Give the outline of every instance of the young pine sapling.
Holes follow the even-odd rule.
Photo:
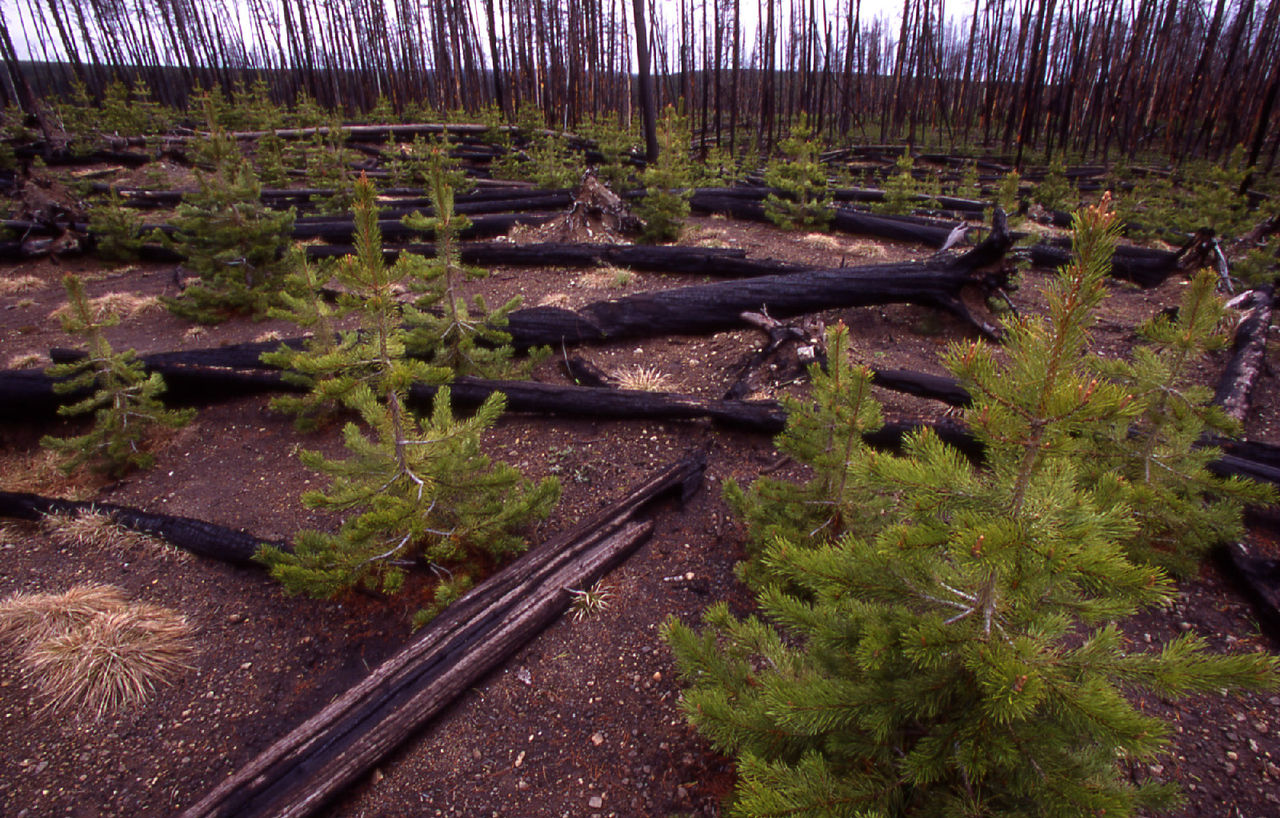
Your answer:
[[[148,376],[132,351],[114,352],[103,331],[118,322],[118,317],[98,312],[88,298],[83,283],[77,276],[68,273],[63,280],[71,309],[62,317],[63,331],[83,338],[87,344],[86,357],[80,360],[51,366],[47,371],[50,376],[63,379],[53,388],[63,394],[92,389],[92,394],[72,404],[60,407],[59,414],[69,416],[94,412],[94,428],[82,435],[65,438],[46,436],[41,440],[42,445],[70,456],[61,468],[68,473],[85,464],[113,476],[120,476],[135,468],[149,468],[155,458],[144,446],[157,427],[177,428],[188,424],[195,415],[195,409],[171,410],[164,407],[159,398],[165,388],[162,377],[156,372]]]
[[[1211,655],[1200,638],[1186,633],[1156,651],[1135,650],[1115,621],[1174,598],[1174,587],[1156,567],[1131,563],[1123,550],[1136,525],[1127,507],[1112,500],[1119,473],[1085,474],[1080,464],[1092,448],[1092,430],[1138,419],[1141,409],[1124,386],[1099,380],[1088,364],[1089,327],[1104,290],[1116,230],[1105,206],[1082,213],[1076,226],[1076,261],[1063,270],[1048,294],[1049,318],[1015,320],[999,355],[982,343],[953,345],[945,360],[974,397],[965,419],[986,450],[982,468],[928,430],[908,437],[899,456],[849,444],[847,461],[832,454],[820,479],[838,487],[847,473],[867,485],[875,500],[864,509],[849,503],[841,528],[815,526],[797,537],[792,510],[760,492],[754,535],[768,543],[757,560],[760,615],[739,620],[722,604],[710,609],[702,635],[672,619],[666,632],[688,685],[683,704],[691,721],[721,750],[737,758],[736,815],[1126,815],[1169,806],[1177,795],[1172,785],[1132,778],[1127,765],[1148,763],[1169,745],[1169,727],[1133,704],[1134,695],[1175,696],[1232,687],[1274,687],[1278,661],[1267,654]],[[843,504],[839,496],[809,499],[807,516],[818,520]],[[850,420],[859,432],[875,424],[873,413]],[[809,442],[812,451],[829,453],[821,433]],[[816,406],[832,404],[831,395],[817,394]],[[848,351],[835,343],[832,361]]]
[[[356,412],[368,431],[353,421],[342,432],[350,456],[339,461],[309,450],[301,454],[304,464],[331,477],[330,489],[303,494],[305,504],[347,514],[338,532],[299,531],[293,552],[265,547],[259,556],[289,591],[327,597],[357,584],[391,593],[400,588],[410,566],[430,567],[441,578],[432,600],[419,617],[423,622],[469,587],[478,562],[506,557],[525,547],[518,529],[546,515],[558,497],[559,485],[552,479],[533,485],[507,464],[494,464],[480,449],[480,436],[501,414],[505,400],[496,393],[469,419],[454,418],[447,386],[436,391],[431,416],[420,420],[408,409],[408,394],[412,384],[441,384],[452,375],[449,369],[406,357],[404,320],[416,312],[398,303],[395,291],[407,270],[387,267],[383,258],[372,185],[363,176],[356,186],[356,256],[344,259],[336,276],[350,294],[346,307],[360,318],[360,332],[345,334],[339,345],[321,357],[333,365],[330,374],[315,373],[316,387]]]

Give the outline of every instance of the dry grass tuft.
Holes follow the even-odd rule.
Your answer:
[[[181,672],[191,667],[186,660],[192,651],[191,630],[184,617],[160,606],[137,603],[96,616],[83,626],[69,630],[33,646],[23,658],[22,664],[39,682],[41,688],[49,698],[49,708],[75,710],[99,719],[105,715],[146,701],[154,694],[158,686],[171,683]]]
[[[109,513],[98,511],[77,514],[57,513],[46,515],[42,521],[42,527],[51,540],[59,545],[78,548],[92,548],[117,551],[122,549],[140,547],[160,556],[171,556],[186,560],[190,555],[162,540],[128,528],[117,523]]]
[[[141,296],[133,293],[121,292],[111,292],[99,297],[90,299],[90,307],[98,318],[117,316],[123,319],[131,319],[145,312],[160,309],[161,305],[157,296]],[[50,318],[59,319],[70,312],[70,305],[64,304],[50,313]]]
[[[0,637],[22,650],[21,664],[49,699],[49,709],[73,709],[97,718],[148,699],[160,684],[169,684],[182,670],[191,668],[186,659],[192,651],[191,629],[183,615],[155,605],[128,602],[120,589],[105,585],[79,585],[61,594],[16,594],[0,603]]]
[[[0,277],[0,296],[18,295],[40,289],[47,285],[39,278],[29,275],[11,277]]]
[[[44,642],[86,624],[97,616],[124,609],[128,603],[120,589],[106,585],[87,584],[76,586],[62,594],[42,594],[16,593],[0,602],[0,641],[22,648]]]
[[[888,256],[887,250],[882,245],[872,241],[866,241],[856,240],[847,243],[843,246],[848,257],[852,258],[873,259],[882,259]]]
[[[546,295],[538,302],[537,306],[547,306],[561,308],[568,308],[570,303],[569,296],[565,293],[557,292]]]
[[[653,367],[638,365],[621,368],[610,374],[617,381],[620,388],[627,390],[655,392],[666,392],[671,390],[673,384],[669,376]]]
[[[593,271],[579,276],[572,281],[573,286],[588,289],[602,289],[612,286],[614,279],[614,275],[601,271]]]
[[[48,364],[49,360],[41,354],[32,352],[18,353],[10,357],[7,363],[7,368],[15,370],[42,367]]]
[[[613,589],[605,585],[603,580],[599,580],[591,588],[583,590],[577,589],[568,589],[572,598],[571,602],[572,616],[575,623],[596,615],[608,608],[613,595]]]
[[[81,514],[63,513],[55,513],[44,516],[42,527],[48,536],[58,545],[80,547],[87,546],[104,549],[113,549],[132,544],[137,534],[117,524],[108,513],[96,511]]]
[[[803,236],[804,240],[809,244],[831,251],[837,251],[841,249],[841,242],[835,237],[827,233],[817,232],[810,232]]]
[[[38,448],[33,450],[0,452],[0,490],[27,492],[76,500],[85,499],[92,495],[105,479],[82,468],[69,476],[61,470],[62,457],[50,449]]]

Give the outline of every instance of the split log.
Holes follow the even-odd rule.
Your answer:
[[[1116,278],[1131,281],[1145,288],[1159,286],[1172,274],[1189,272],[1205,265],[1213,251],[1214,239],[1211,231],[1199,231],[1178,253],[1124,245],[1118,246],[1113,257],[1111,275]],[[1072,259],[1069,240],[1037,243],[1030,248],[1029,253],[1032,263],[1039,267],[1054,269],[1068,264]]]
[[[554,620],[569,606],[572,588],[586,588],[622,561],[649,535],[653,524],[636,518],[657,500],[676,491],[686,500],[698,486],[706,460],[700,455],[675,464],[567,532],[545,542],[465,595],[425,628],[412,644],[374,670],[369,676],[224,780],[201,800],[181,813],[181,818],[214,818],[218,816],[300,818],[314,813],[429,722],[459,696]]]
[[[81,502],[17,492],[0,491],[0,517],[36,521],[49,514],[64,514],[74,516],[95,513],[107,514],[118,524],[131,530],[157,537],[176,547],[198,555],[238,565],[260,565],[252,559],[263,544],[288,550],[292,548],[287,542],[256,537],[250,534],[192,518],[146,512],[132,507],[100,502]]]
[[[729,278],[742,278],[798,272],[809,268],[770,259],[749,259],[744,250],[732,248],[706,248],[675,246],[580,243],[548,243],[516,244],[508,242],[469,242],[459,246],[462,262],[482,266],[549,266],[583,268],[609,265],[647,272],[699,275]],[[306,248],[309,258],[332,258],[354,254],[353,245],[313,245]],[[402,251],[433,258],[436,248],[430,244],[411,244],[398,247],[384,247],[384,258],[393,263]]]
[[[543,306],[511,313],[507,329],[518,347],[676,334],[700,334],[741,327],[743,312],[765,310],[779,318],[832,309],[906,302],[954,313],[989,337],[998,337],[999,329],[971,314],[960,298],[961,291],[972,285],[994,291],[1009,285],[1007,275],[999,264],[1011,241],[1002,213],[998,215],[997,227],[983,243],[963,256],[893,264],[822,270],[707,284],[632,295],[592,304],[575,311]]]
[[[454,213],[473,216],[490,214],[561,210],[573,205],[573,195],[566,191],[553,192],[538,192],[534,195],[455,202]],[[381,221],[399,220],[405,216],[418,212],[426,216],[435,215],[429,201],[411,200],[397,200],[383,204],[378,214]],[[309,225],[347,222],[351,219],[330,215],[299,216],[294,225]]]
[[[460,232],[460,238],[467,239],[504,235],[517,225],[540,225],[551,219],[553,215],[534,213],[475,215],[470,226]],[[299,240],[319,238],[327,242],[351,243],[354,233],[354,223],[350,218],[295,224],[292,237]],[[407,229],[399,220],[379,220],[378,224],[384,240],[391,242],[416,238],[429,238],[432,232]]]
[[[1227,415],[1242,423],[1248,414],[1251,390],[1265,363],[1268,337],[1271,324],[1274,293],[1274,284],[1245,293],[1232,301],[1244,310],[1237,325],[1230,358],[1221,376],[1212,402],[1221,407]]]

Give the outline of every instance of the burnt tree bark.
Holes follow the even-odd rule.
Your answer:
[[[808,268],[770,259],[749,259],[743,250],[731,248],[707,248],[659,245],[625,245],[578,243],[545,243],[523,244],[469,242],[459,247],[463,263],[484,266],[532,266],[591,267],[609,265],[656,273],[688,274],[730,278],[741,278],[799,272]],[[331,258],[354,254],[354,245],[313,245],[306,248],[309,258]],[[433,258],[436,249],[431,244],[412,244],[398,247],[384,247],[384,257],[393,262],[402,251]]]
[[[1247,310],[1237,325],[1230,358],[1220,378],[1213,400],[1229,416],[1241,423],[1245,421],[1250,404],[1250,392],[1266,361],[1266,347],[1271,324],[1274,293],[1274,284],[1251,291]]]

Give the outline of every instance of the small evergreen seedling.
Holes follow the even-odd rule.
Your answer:
[[[436,253],[432,260],[417,259],[415,267],[416,287],[424,292],[408,321],[415,327],[409,337],[409,348],[412,353],[450,371],[455,375],[505,376],[511,373],[512,350],[509,335],[504,330],[508,315],[520,305],[522,299],[515,297],[491,311],[482,295],[476,293],[469,307],[460,290],[465,281],[487,277],[489,271],[462,264],[458,235],[471,224],[466,216],[454,213],[454,189],[463,179],[452,163],[445,146],[437,146],[428,152],[424,171],[434,215],[428,218],[416,213],[403,220],[410,228],[434,232]]]
[[[782,156],[768,165],[764,176],[766,185],[780,191],[781,195],[770,193],[764,200],[765,213],[775,225],[787,230],[826,230],[834,214],[825,166],[818,159],[819,147],[813,136],[806,116],[802,114],[789,135],[780,145]]]
[[[1062,211],[1071,209],[1075,206],[1076,192],[1066,174],[1066,167],[1061,156],[1057,156],[1051,161],[1044,178],[1033,190],[1033,199],[1048,211]]]
[[[1111,500],[1116,473],[1081,479],[1092,430],[1136,418],[1139,410],[1125,388],[1098,380],[1088,365],[1089,326],[1104,291],[1116,231],[1104,206],[1078,217],[1074,261],[1048,293],[1048,319],[1025,318],[1008,325],[1006,347],[998,354],[982,343],[955,345],[946,362],[974,397],[965,419],[985,448],[985,465],[979,468],[929,430],[907,437],[901,455],[878,453],[852,443],[839,452],[828,445],[819,417],[788,422],[815,426],[806,444],[833,464],[819,471],[863,479],[873,500],[864,509],[837,496],[811,498],[808,513],[818,518],[843,506],[842,531],[813,528],[811,537],[795,537],[793,497],[778,503],[762,491],[753,534],[768,543],[760,557],[759,616],[738,620],[723,603],[709,610],[702,635],[673,620],[665,630],[687,683],[683,706],[692,722],[721,750],[736,755],[739,778],[734,809],[738,815],[1119,816],[1170,806],[1176,794],[1170,785],[1134,780],[1127,765],[1148,763],[1168,746],[1169,728],[1131,703],[1137,695],[1173,696],[1232,687],[1274,687],[1278,663],[1272,655],[1210,655],[1203,640],[1189,634],[1172,640],[1158,652],[1135,650],[1114,623],[1141,609],[1170,602],[1175,591],[1158,569],[1129,562],[1122,546],[1136,527],[1128,508]],[[832,384],[815,384],[816,407],[848,403],[825,394]]]
[[[261,317],[279,293],[287,268],[282,256],[290,241],[295,214],[293,209],[281,213],[266,208],[260,201],[261,190],[256,174],[239,153],[221,155],[223,160],[212,174],[197,173],[199,191],[184,198],[173,221],[176,233],[166,243],[186,259],[186,263],[200,278],[187,286],[180,297],[164,299],[166,306],[177,315],[203,323],[218,323],[239,312]]]
[[[619,192],[627,190],[634,186],[635,169],[632,160],[640,145],[640,140],[634,129],[624,127],[618,124],[615,117],[607,115],[594,120],[587,130],[587,135],[593,140],[603,160],[595,169],[597,177],[615,191]]]
[[[292,382],[312,387],[308,396],[278,398],[275,407],[299,413],[299,424],[306,429],[339,406],[349,405],[350,396],[360,385],[383,392],[375,386],[389,374],[384,359],[403,368],[404,383],[445,384],[452,376],[452,369],[405,358],[405,323],[424,320],[414,308],[401,304],[395,293],[421,271],[422,259],[403,253],[394,266],[387,266],[383,257],[374,186],[363,176],[356,182],[354,219],[356,254],[340,260],[333,272],[343,291],[334,310],[324,302],[320,289],[323,283],[304,259],[295,257],[295,273],[289,283],[290,292],[282,297],[284,304],[273,315],[291,320],[313,333],[302,350],[285,347],[261,356],[264,363],[286,369]],[[335,319],[350,315],[359,317],[360,330],[335,333]]]
[[[914,160],[910,154],[905,152],[894,164],[895,171],[884,182],[884,200],[872,206],[875,212],[894,215],[901,215],[910,213],[916,205],[918,186],[913,174]]]
[[[813,387],[808,401],[787,396],[783,399],[789,421],[777,444],[779,450],[809,469],[811,476],[803,483],[761,477],[744,491],[732,478],[725,483],[725,500],[747,523],[749,533],[748,554],[752,560],[743,565],[748,579],[759,579],[760,567],[755,560],[776,540],[803,542],[815,539],[828,542],[847,534],[857,522],[874,517],[873,509],[883,505],[872,486],[866,465],[867,447],[862,435],[877,431],[883,424],[880,406],[871,393],[872,371],[850,363],[847,328],[841,323],[827,331],[828,367],[813,367],[810,374]]]
[[[1208,466],[1222,454],[1216,447],[1201,445],[1206,436],[1228,436],[1237,432],[1237,425],[1211,402],[1213,390],[1193,382],[1194,369],[1209,352],[1226,348],[1227,339],[1221,328],[1225,308],[1215,294],[1217,275],[1206,269],[1195,276],[1174,319],[1161,315],[1146,323],[1138,332],[1146,343],[1136,349],[1132,360],[1100,359],[1096,365],[1100,375],[1130,391],[1137,421],[1114,424],[1102,431],[1094,450],[1110,457],[1087,456],[1082,463],[1087,472],[1117,471],[1121,476],[1112,501],[1130,508],[1138,525],[1124,544],[1132,559],[1153,563],[1179,575],[1192,575],[1209,549],[1217,543],[1238,540],[1244,533],[1242,511],[1245,504],[1267,505],[1275,496],[1262,485],[1236,477],[1222,478],[1212,473]]]
[[[545,516],[558,498],[559,484],[551,479],[532,486],[507,464],[493,464],[480,448],[480,436],[501,414],[505,400],[496,393],[468,420],[454,418],[447,386],[437,391],[430,418],[416,419],[407,406],[409,387],[421,383],[441,383],[451,377],[451,370],[406,357],[403,319],[417,311],[401,308],[394,289],[406,272],[404,267],[388,268],[383,258],[372,185],[362,176],[356,187],[356,256],[345,259],[337,275],[350,294],[347,307],[360,317],[361,332],[346,334],[336,348],[313,362],[333,364],[328,376],[316,372],[316,389],[357,412],[368,432],[355,423],[347,424],[342,435],[350,456],[345,460],[330,459],[317,452],[303,452],[304,464],[331,477],[329,490],[305,493],[304,504],[348,514],[339,532],[299,531],[293,552],[266,547],[259,556],[289,591],[327,597],[358,584],[388,592],[399,590],[410,565],[429,566],[443,578],[423,616],[424,620],[467,588],[478,559],[499,559],[524,548],[517,531],[530,521]]]
[[[354,174],[351,167],[356,158],[356,153],[346,146],[346,130],[335,114],[324,130],[317,129],[303,158],[308,184],[312,187],[331,191],[328,195],[313,197],[319,212],[325,214],[347,213],[354,204],[353,188]]]
[[[90,212],[89,231],[94,240],[96,256],[108,261],[132,262],[137,260],[143,244],[142,220],[134,210],[126,207],[116,188],[112,187],[109,192],[107,202],[93,207]]]
[[[150,467],[155,459],[144,447],[147,437],[158,426],[173,428],[184,426],[194,417],[194,409],[178,411],[166,409],[158,398],[164,391],[163,379],[157,372],[148,376],[131,351],[115,354],[102,331],[118,322],[117,317],[98,315],[88,300],[82,281],[70,273],[63,279],[71,308],[61,321],[66,332],[84,338],[88,346],[86,359],[69,363],[52,365],[47,371],[52,377],[64,379],[54,387],[61,394],[91,389],[94,393],[75,403],[59,408],[59,414],[70,416],[94,412],[94,427],[84,435],[67,438],[47,436],[41,440],[42,445],[70,456],[62,467],[67,474],[84,464],[113,476],[120,476],[132,469]]]
[[[641,173],[641,182],[645,188],[645,195],[635,204],[634,213],[644,223],[643,238],[650,242],[666,242],[678,239],[681,228],[690,211],[689,200],[692,194],[688,152],[688,141],[673,107],[667,106],[664,112],[662,127],[659,133],[660,152],[657,160]]]
[[[272,397],[270,408],[297,415],[295,426],[302,431],[312,430],[337,410],[342,389],[317,388],[317,383],[333,376],[342,366],[342,362],[349,359],[340,354],[334,321],[348,310],[342,305],[336,310],[327,303],[322,293],[323,281],[303,252],[295,251],[292,255],[293,272],[286,278],[279,299],[279,306],[269,308],[268,316],[291,321],[309,333],[301,349],[282,344],[278,350],[260,355],[262,363],[283,370],[283,380],[310,390],[304,395],[289,394]],[[345,335],[344,342],[348,343],[354,339]]]
[[[549,189],[572,188],[582,177],[582,168],[575,158],[564,135],[540,130],[534,137],[529,152],[529,162],[525,169],[526,177],[540,188]]]
[[[1014,169],[1003,176],[997,186],[995,201],[995,206],[1003,210],[1012,217],[1021,211],[1022,204],[1020,190],[1021,178],[1018,172]]]

